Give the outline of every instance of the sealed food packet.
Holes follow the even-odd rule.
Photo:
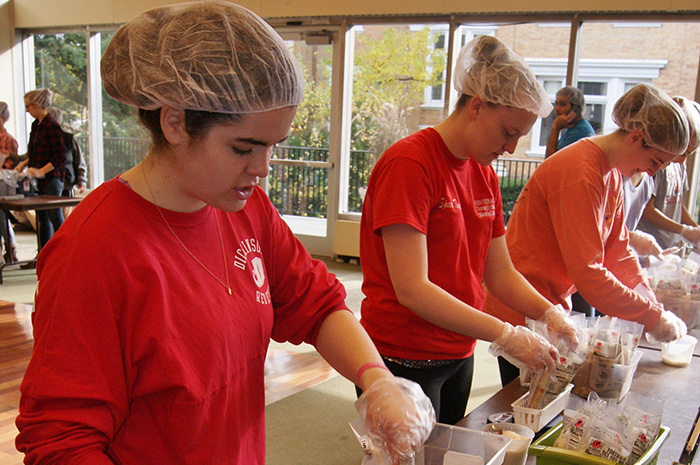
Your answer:
[[[587,401],[576,396],[570,396],[565,409],[562,414],[563,418],[562,423],[562,430],[559,436],[555,442],[554,447],[576,451],[582,451],[586,438],[594,417],[594,413],[590,411],[590,407]]]
[[[644,327],[637,322],[621,320],[605,316],[598,318],[593,325],[592,349],[587,358],[573,380],[574,386],[572,393],[585,398],[591,391],[595,391],[602,397],[620,397],[624,392],[625,387],[633,373],[636,350]]]
[[[628,464],[635,464],[639,459],[651,446],[659,435],[661,424],[664,404],[663,400],[652,398],[635,392],[631,392],[625,397],[624,406],[619,420],[625,424],[625,434],[629,437],[629,441],[632,445],[631,453],[627,461]]]
[[[621,464],[626,463],[630,453],[630,448],[626,445],[625,437],[619,429],[612,428],[608,427],[602,419],[598,418],[595,422],[586,447],[584,451],[587,454],[603,458]]]
[[[563,338],[553,342],[560,354],[560,358],[554,372],[549,372],[543,369],[532,374],[530,391],[527,402],[527,408],[536,409],[542,409],[561,393],[573,379],[590,352],[589,337],[590,333],[583,328],[579,327],[577,332],[579,343],[576,347],[572,347],[569,341]]]
[[[663,408],[663,401],[634,392],[630,392],[623,402],[618,403],[615,399],[602,399],[595,392],[591,392],[586,401],[576,396],[571,396],[564,411],[561,432],[553,447],[580,452],[614,461],[621,464],[634,464],[652,445],[658,436],[661,428],[661,419]]]

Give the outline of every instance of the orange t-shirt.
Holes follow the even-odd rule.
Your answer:
[[[636,257],[628,246],[628,233],[624,223],[621,172],[611,169],[602,150],[589,138],[568,146],[546,160],[534,173],[519,196],[507,228],[506,240],[515,268],[548,300],[568,306],[567,298],[577,291],[594,307],[605,314],[639,322],[649,328],[654,328],[660,317],[660,310],[654,307],[654,303],[631,290],[641,283],[646,283]],[[513,324],[525,324],[525,316],[508,308],[488,292],[484,311]]]

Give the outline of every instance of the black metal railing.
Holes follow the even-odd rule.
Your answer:
[[[522,159],[502,158],[494,163],[494,168],[499,176],[502,199],[504,218],[506,225],[510,218],[516,201],[522,189],[531,176],[534,171],[542,162],[542,160],[530,160]]]
[[[327,211],[328,177],[328,169],[325,165],[328,161],[329,156],[327,148],[320,148],[277,146],[274,151],[269,174],[267,181],[268,195],[275,206],[281,214],[314,217],[326,217]],[[290,160],[290,164],[282,164]]]
[[[319,148],[284,146],[277,146],[274,151],[268,182],[268,196],[281,214],[325,218],[327,214],[329,152],[327,148]],[[505,222],[509,219],[516,200],[523,187],[541,161],[503,158],[494,163],[494,167],[500,179]],[[147,153],[150,143],[148,139],[126,138],[104,138],[104,161],[105,179],[110,179],[136,165]],[[360,213],[362,208],[362,189],[367,185],[373,162],[373,153],[366,151],[351,151],[350,156],[348,184],[348,211]],[[84,154],[88,154],[87,137],[76,137]]]
[[[103,142],[104,158],[103,156],[104,170],[104,179],[108,180],[126,171],[136,165],[144,158],[148,151],[150,146],[150,140],[141,138],[105,138]],[[78,136],[76,139],[86,160],[85,160],[89,167],[89,151],[88,149],[89,141],[87,136]]]

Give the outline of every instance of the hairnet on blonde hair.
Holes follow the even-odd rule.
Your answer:
[[[582,91],[576,87],[572,86],[566,86],[557,91],[556,96],[558,98],[560,97],[566,99],[571,105],[573,110],[576,114],[581,115],[585,106],[585,100],[584,95]]]
[[[27,92],[24,96],[25,102],[32,104],[36,104],[45,109],[51,106],[53,93],[49,89],[45,88],[41,88],[31,91]]]
[[[9,108],[6,102],[0,102],[0,118],[1,118],[5,121],[7,121],[10,117],[10,113]]]
[[[689,142],[689,135],[688,122],[681,108],[663,91],[650,84],[637,84],[620,98],[614,105],[612,114],[613,120],[622,130],[629,132],[637,130],[641,131],[647,145],[667,153],[679,155],[685,153]]]
[[[530,67],[501,41],[495,37],[484,35],[473,39],[462,48],[456,62],[453,78],[455,88],[459,93],[470,96],[476,96],[488,102],[496,104],[524,109],[543,118],[549,115],[553,108],[545,90],[539,82]]]
[[[303,97],[303,74],[294,56],[279,35],[261,18],[247,9],[233,3],[222,1],[205,1],[179,4],[151,9],[134,18],[119,29],[110,43],[101,60],[101,75],[106,92],[120,102],[146,110],[155,110],[166,104],[176,108],[230,114],[240,114],[260,112],[299,104]]]
[[[700,145],[700,104],[694,101],[681,96],[673,97],[673,100],[680,106],[684,113],[688,122],[689,128],[689,148],[696,150]]]

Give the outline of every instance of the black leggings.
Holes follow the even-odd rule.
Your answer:
[[[473,373],[473,356],[465,359],[434,368],[424,369],[409,368],[390,361],[384,360],[387,367],[395,376],[405,378],[418,383],[432,403],[435,410],[438,422],[453,425],[465,416],[467,404],[471,389]],[[358,397],[362,391],[356,387]]]
[[[508,361],[504,357],[500,356],[498,358],[499,371],[501,380],[502,387],[504,387],[512,381],[520,377],[520,369]]]

